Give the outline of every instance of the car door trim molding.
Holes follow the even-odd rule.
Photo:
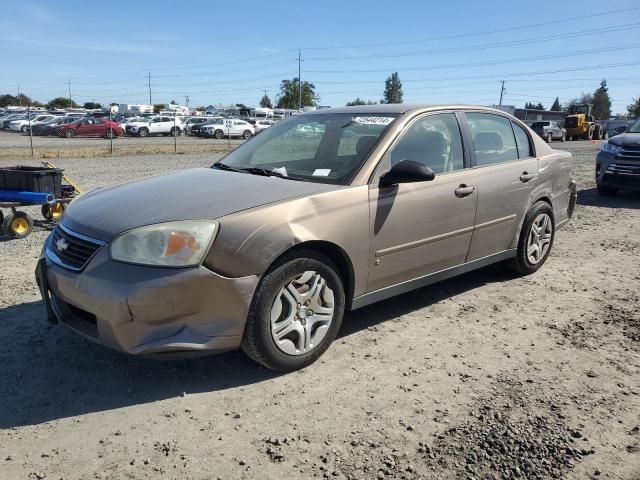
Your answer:
[[[510,249],[456,266],[407,281],[377,290],[365,294],[354,298],[352,302],[352,310],[414,290],[423,287],[475,270],[503,260],[507,260],[516,256],[517,249]]]
[[[444,240],[469,233],[473,231],[475,227],[471,226],[465,228],[423,239],[379,250],[375,254],[376,257],[380,257],[414,248]]]
[[[516,218],[518,214],[512,214],[507,216],[499,218],[482,223],[475,226],[474,230],[479,230],[485,228],[491,227],[499,224],[508,222]]]

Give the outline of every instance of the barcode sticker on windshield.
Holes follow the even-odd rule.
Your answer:
[[[332,169],[315,169],[312,175],[315,176],[327,176],[330,174],[331,170]]]
[[[387,125],[391,123],[394,119],[393,117],[384,117],[369,116],[365,117],[354,117],[352,121],[359,124],[370,125]]]

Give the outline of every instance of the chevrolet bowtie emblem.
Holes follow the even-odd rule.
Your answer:
[[[69,246],[69,242],[62,238],[59,238],[55,243],[56,249],[61,252],[62,252],[66,251]]]

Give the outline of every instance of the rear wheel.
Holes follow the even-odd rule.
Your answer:
[[[564,132],[562,132],[561,137],[561,142],[565,142],[566,140],[566,133]]]
[[[109,130],[106,130],[105,137],[108,139],[110,139],[114,137],[113,131],[111,129],[107,129]]]
[[[218,129],[214,133],[214,137],[217,139],[222,139],[224,137],[224,133],[223,131]]]
[[[251,138],[252,134],[251,131],[247,130],[246,129],[243,133],[243,137],[244,139],[248,139]]]
[[[301,250],[284,256],[262,278],[255,292],[248,316],[242,343],[243,351],[255,361],[271,369],[279,371],[292,371],[306,367],[318,359],[328,348],[339,330],[344,313],[345,299],[343,284],[332,261],[325,256],[312,250]]]
[[[597,190],[600,196],[613,196],[617,194],[618,193],[618,189],[613,187],[604,186],[599,184],[597,184]]]
[[[26,133],[27,131],[27,127],[26,125],[22,127],[21,130],[22,133]]]
[[[72,138],[76,136],[76,134],[75,130],[71,129],[69,129],[65,131],[64,136],[67,138]]]
[[[172,127],[170,131],[170,136],[178,136],[179,134],[179,129],[175,127]]]
[[[549,204],[543,201],[539,201],[532,206],[526,214],[520,234],[516,253],[516,257],[508,261],[507,266],[513,271],[520,274],[525,275],[531,274],[537,271],[545,262],[551,250],[554,241],[555,229],[553,210]]]
[[[17,211],[6,216],[3,221],[3,230],[8,237],[14,239],[26,238],[32,231],[33,227],[33,220],[26,212]]]

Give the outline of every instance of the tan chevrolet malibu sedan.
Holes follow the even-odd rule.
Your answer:
[[[94,190],[73,202],[45,244],[36,274],[50,321],[63,323],[88,339],[135,355],[176,356],[221,352],[241,347],[252,359],[274,370],[289,371],[308,366],[324,353],[338,333],[345,312],[497,262],[503,262],[520,274],[530,274],[540,268],[550,254],[556,229],[569,221],[576,201],[576,185],[572,178],[570,153],[553,150],[519,120],[499,110],[468,106],[421,106],[399,104],[319,110],[281,121],[239,147],[210,168],[188,170]]]

